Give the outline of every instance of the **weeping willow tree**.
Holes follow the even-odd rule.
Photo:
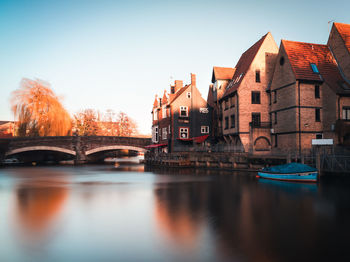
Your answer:
[[[17,136],[63,136],[71,134],[72,121],[68,113],[61,104],[59,97],[54,94],[50,87],[50,84],[41,80],[22,79],[21,84],[19,89],[12,92],[11,101],[11,107],[17,121]]]

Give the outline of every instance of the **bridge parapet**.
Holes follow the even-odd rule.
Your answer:
[[[45,150],[58,151],[74,155],[76,163],[82,163],[86,162],[86,152],[92,153],[106,150],[125,149],[144,151],[144,146],[151,144],[151,139],[147,138],[127,137],[97,136],[52,136],[50,137],[28,137],[18,138],[0,139],[5,141],[0,141],[7,144],[6,155],[10,155],[26,151]]]

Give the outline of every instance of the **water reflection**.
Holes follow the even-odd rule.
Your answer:
[[[42,243],[48,240],[53,232],[55,227],[55,221],[60,214],[63,208],[68,195],[68,189],[66,188],[67,180],[66,175],[61,172],[54,172],[43,169],[18,169],[22,172],[13,172],[13,175],[19,178],[15,188],[16,203],[14,207],[14,215],[16,222],[15,224],[19,235],[19,240],[24,241],[28,244]]]
[[[139,165],[128,165],[116,167],[112,165],[106,166],[31,168],[0,169],[0,214],[4,214],[0,221],[0,261],[203,261],[344,261],[350,260],[347,250],[350,227],[350,184],[348,179],[322,181],[318,184],[299,184],[257,179],[254,174],[244,173],[231,173],[192,169],[170,170],[161,169],[144,171]]]
[[[180,245],[182,248],[193,249],[198,240],[198,235],[202,220],[200,212],[196,212],[199,208],[198,204],[202,201],[198,201],[198,196],[194,195],[196,191],[195,184],[187,183],[182,183],[173,187],[169,186],[165,187],[158,187],[155,191],[155,222],[160,232],[166,236],[169,239],[175,242],[175,244]]]
[[[200,234],[202,227],[208,223],[215,248],[216,260],[230,261],[234,260],[257,261],[309,261],[321,260],[326,257],[333,258],[324,250],[331,249],[344,257],[344,245],[347,241],[342,231],[350,232],[348,224],[341,229],[336,224],[340,220],[328,215],[330,212],[334,212],[336,203],[329,199],[329,195],[320,196],[318,184],[299,184],[265,180],[259,180],[251,175],[236,175],[230,176],[216,175],[214,179],[205,183],[192,182],[176,185],[170,184],[155,189],[156,203],[155,213],[159,227],[175,241],[181,245],[194,248],[203,238]],[[340,241],[338,245],[328,246],[336,238]],[[345,195],[349,201],[349,191]],[[350,219],[348,210],[346,217]],[[319,211],[324,209],[324,214]]]

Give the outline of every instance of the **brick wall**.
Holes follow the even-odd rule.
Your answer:
[[[347,78],[349,81],[350,79],[350,54],[349,50],[345,47],[344,41],[341,37],[335,26],[333,25],[328,41],[327,45],[329,46],[336,59],[338,64]]]

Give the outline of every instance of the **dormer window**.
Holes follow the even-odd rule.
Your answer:
[[[310,63],[310,65],[312,69],[312,70],[315,74],[319,74],[320,73],[316,64],[314,63]]]

